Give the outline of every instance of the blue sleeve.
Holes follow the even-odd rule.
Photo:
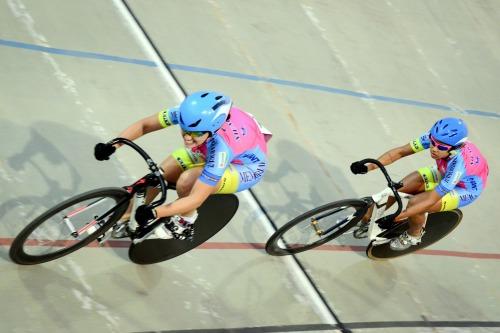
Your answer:
[[[203,182],[211,186],[215,186],[219,182],[233,157],[233,153],[231,149],[227,144],[221,137],[216,134],[207,144],[207,156],[205,165],[203,170],[199,178]]]
[[[439,184],[435,189],[441,197],[442,196],[454,189],[461,179],[466,173],[464,160],[461,154],[457,154],[448,162],[446,172],[443,178]]]

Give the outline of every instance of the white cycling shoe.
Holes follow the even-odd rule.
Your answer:
[[[390,241],[390,248],[395,251],[402,251],[407,249],[411,247],[412,246],[420,244],[424,231],[422,231],[421,236],[417,237],[410,235],[410,234],[406,231],[399,236],[394,238]]]
[[[191,241],[194,236],[194,223],[190,223],[186,221],[180,216],[176,215],[171,217],[169,221],[160,225],[153,230],[145,239],[176,239],[183,240],[187,239]]]

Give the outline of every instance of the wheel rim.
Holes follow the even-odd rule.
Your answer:
[[[347,205],[342,205],[344,206],[328,208],[318,212],[312,216],[308,216],[297,222],[291,227],[282,233],[280,237],[274,242],[275,249],[279,251],[296,252],[305,250],[311,247],[319,245],[326,242],[339,233],[343,232],[353,219],[357,217],[358,207]]]
[[[113,214],[109,214],[106,218],[100,218],[104,213],[108,211],[117,204],[119,198],[104,195],[100,196],[96,196],[74,203],[69,203],[56,212],[45,217],[44,221],[30,232],[27,236],[23,244],[23,251],[27,256],[36,257],[51,255],[62,252],[85,241],[90,237],[100,233],[99,230],[105,226]]]

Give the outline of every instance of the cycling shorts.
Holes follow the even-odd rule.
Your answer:
[[[240,192],[253,186],[259,182],[262,178],[267,165],[267,161],[261,161],[257,163],[243,165],[230,163],[219,182],[219,187],[216,193],[225,194]],[[205,165],[205,161],[201,155],[193,153],[191,150],[183,147],[176,150],[170,155],[177,161],[179,167],[185,170],[191,169],[195,167],[202,167]]]
[[[454,189],[444,195],[441,199],[441,207],[440,211],[447,211],[452,210],[459,207],[463,207],[468,205],[475,201],[479,196],[481,192],[473,192],[461,187],[455,187]],[[430,167],[425,167],[418,169],[418,172],[421,176],[424,182],[425,187],[425,191],[429,191],[437,187],[442,179],[442,177],[438,170],[436,166]]]

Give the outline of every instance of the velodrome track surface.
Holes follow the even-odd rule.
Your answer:
[[[280,332],[352,330],[366,332],[500,332],[500,294],[497,277],[500,267],[500,246],[497,239],[498,159],[500,100],[497,90],[500,52],[500,6],[494,1],[386,2],[344,1],[270,2],[262,1],[47,1],[7,0],[0,2],[0,120],[0,174],[3,190],[0,194],[0,255],[3,303],[0,307],[0,328],[7,332],[89,332],[202,331]],[[10,262],[7,253],[12,239],[22,227],[43,210],[72,195],[101,186],[123,186],[145,173],[143,162],[125,149],[105,163],[95,161],[91,153],[94,143],[110,139],[133,121],[179,102],[184,93],[206,88],[223,91],[234,97],[235,104],[252,113],[275,134],[270,144],[271,164],[264,181],[250,192],[240,193],[240,210],[225,230],[198,249],[168,262],[147,266],[133,265],[126,256],[127,241],[113,241],[103,248],[91,246],[65,258],[35,267],[21,267]],[[460,116],[469,124],[470,136],[488,158],[490,167],[488,187],[477,203],[464,209],[464,221],[448,238],[417,254],[386,262],[373,262],[364,257],[364,242],[346,238],[292,258],[271,258],[261,249],[272,231],[271,221],[278,226],[308,209],[330,201],[370,194],[384,186],[381,175],[354,176],[348,171],[351,161],[376,156],[421,134],[439,117]],[[181,144],[177,130],[165,130],[137,140],[158,161]],[[395,178],[432,162],[425,152],[401,161],[388,169]]]

